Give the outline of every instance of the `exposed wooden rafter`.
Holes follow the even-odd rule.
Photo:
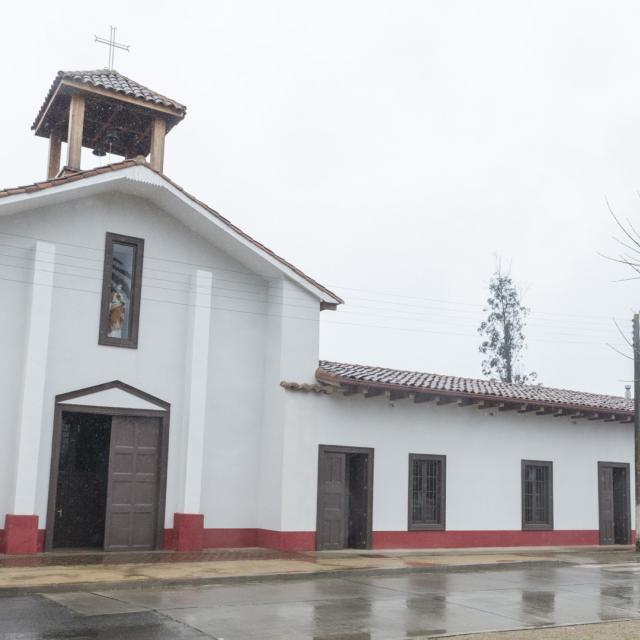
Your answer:
[[[539,405],[524,403],[525,404],[521,404],[517,410],[518,413],[528,413],[540,410],[541,407]]]
[[[343,395],[347,396],[354,395],[358,394],[360,392],[360,388],[358,386],[354,385],[344,385],[340,388],[342,388]]]
[[[388,401],[407,400],[414,403],[434,402],[439,406],[454,404],[460,407],[476,406],[480,410],[494,409],[500,412],[513,411],[520,414],[531,413],[542,416],[565,417],[570,419],[601,420],[607,422],[618,422],[624,424],[633,424],[633,418],[627,410],[619,411],[615,409],[607,411],[593,409],[573,404],[565,404],[557,402],[530,401],[526,402],[510,397],[490,397],[462,392],[431,390],[417,390],[411,387],[400,385],[393,385],[371,381],[358,380],[352,383],[344,379],[330,376],[317,377],[326,384],[332,384],[340,387],[344,395],[362,394],[366,398],[382,396]]]

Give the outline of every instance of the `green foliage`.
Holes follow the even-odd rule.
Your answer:
[[[503,273],[499,263],[489,283],[489,295],[484,312],[488,314],[486,319],[479,325],[478,332],[484,338],[478,350],[486,356],[482,363],[482,371],[485,376],[498,379],[504,382],[525,384],[535,382],[537,373],[520,373],[522,352],[526,349],[524,329],[529,311],[521,302],[519,292],[510,275]]]

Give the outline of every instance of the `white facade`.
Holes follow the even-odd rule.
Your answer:
[[[633,463],[633,425],[531,415],[371,398],[315,395],[286,391],[279,385],[284,379],[313,384],[318,363],[318,325],[321,302],[335,304],[335,299],[224,224],[146,167],[137,166],[32,193],[0,199],[0,320],[3,325],[0,424],[0,524],[7,514],[38,515],[41,530],[46,524],[56,396],[117,380],[170,404],[169,450],[166,474],[165,527],[172,528],[174,513],[203,514],[206,530],[285,532],[314,536],[316,519],[319,444],[374,448],[373,517],[374,544],[378,532],[407,532],[408,453],[447,455],[446,531],[519,531],[521,527],[521,459],[553,461],[555,531],[596,531],[598,527],[598,461]],[[144,239],[145,247],[138,347],[133,350],[98,344],[105,236],[109,232]],[[137,410],[154,404],[114,388],[65,403]],[[292,546],[312,547],[308,537]]]
[[[555,531],[594,531],[598,530],[598,460],[633,464],[633,425],[509,412],[431,403],[415,404],[409,400],[387,401],[382,396],[366,399],[362,396],[321,396],[314,394],[291,393],[285,464],[288,492],[285,501],[285,528],[291,530],[315,530],[318,445],[323,444],[374,448],[373,532],[402,532],[407,530],[408,460],[409,453],[446,455],[446,531],[519,531],[521,527],[521,463],[523,459],[553,461],[554,527]]]

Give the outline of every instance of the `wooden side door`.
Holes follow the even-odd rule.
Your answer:
[[[155,547],[159,491],[161,428],[160,418],[147,417],[113,416],[112,420],[109,463],[109,471],[104,548],[108,551],[129,550],[149,550]]]
[[[316,545],[318,550],[335,550],[345,548],[347,543],[347,508],[348,492],[346,468],[346,454],[341,452],[324,451],[321,447],[319,457],[317,535]]]
[[[615,540],[614,517],[613,467],[598,462],[599,504],[599,519],[600,545],[614,544]]]

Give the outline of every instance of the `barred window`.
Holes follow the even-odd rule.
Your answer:
[[[553,489],[552,462],[523,460],[522,465],[522,529],[553,529]]]
[[[419,454],[409,454],[409,509],[408,526],[409,530],[419,530],[432,529],[441,530],[445,528],[445,500],[446,456]]]

